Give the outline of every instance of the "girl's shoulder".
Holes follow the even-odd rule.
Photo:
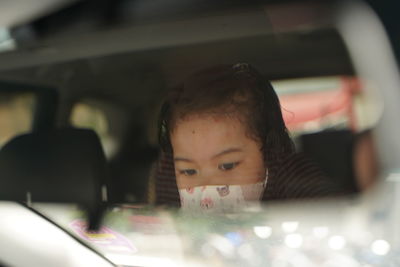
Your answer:
[[[267,187],[262,200],[283,199],[294,199],[305,198],[326,197],[340,195],[341,193],[335,185],[312,160],[302,153],[293,153],[283,156],[274,161],[271,167],[270,177],[268,178]]]

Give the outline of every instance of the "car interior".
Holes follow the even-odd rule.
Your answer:
[[[264,78],[271,82],[280,99],[284,120],[298,151],[310,158],[343,193],[345,197],[356,198],[374,191],[384,173],[379,145],[383,142],[376,139],[375,128],[381,121],[384,104],[377,83],[367,79],[358,72],[346,40],[339,28],[331,23],[336,2],[309,1],[280,3],[269,1],[245,4],[241,1],[223,1],[208,6],[198,1],[185,5],[180,1],[163,2],[133,1],[66,1],[57,10],[10,28],[13,45],[0,49],[0,170],[7,179],[0,179],[0,199],[18,201],[30,206],[30,202],[77,203],[89,212],[89,229],[98,229],[105,208],[123,204],[138,205],[155,205],[156,196],[154,170],[159,154],[159,146],[157,137],[158,117],[163,99],[167,92],[192,73],[213,65],[248,63],[261,72]]]
[[[122,51],[120,36],[116,31],[114,43],[115,50],[94,56],[86,55],[78,49],[79,55],[74,54],[66,55],[63,51],[73,51],[76,46],[97,47],[101,39],[110,33],[101,33],[92,40],[82,40],[78,37],[69,38],[68,42],[61,42],[62,37],[44,38],[43,42],[49,44],[37,45],[23,51],[5,53],[8,60],[1,60],[4,64],[0,76],[3,81],[14,83],[20,87],[35,85],[53,89],[58,95],[58,104],[56,112],[46,112],[55,115],[54,122],[43,123],[63,127],[67,126],[89,128],[93,129],[99,135],[110,166],[111,177],[110,200],[115,203],[132,202],[146,202],[148,182],[140,167],[145,162],[137,162],[144,149],[149,149],[149,165],[153,159],[151,150],[157,146],[156,133],[157,112],[163,96],[169,88],[191,73],[208,66],[241,62],[248,62],[261,72],[269,81],[292,81],[291,88],[282,90],[282,97],[293,98],[314,94],[302,89],[300,78],[320,78],[320,87],[314,91],[338,91],[342,88],[324,88],[323,78],[342,79],[356,77],[343,41],[337,32],[331,28],[315,27],[323,15],[308,18],[303,24],[298,25],[299,30],[286,31],[282,22],[267,15],[270,9],[262,10],[254,8],[247,10],[233,10],[208,14],[208,22],[217,24],[225,21],[242,27],[241,32],[235,31],[235,36],[214,35],[214,39],[190,44],[194,38],[186,37],[189,41],[172,45],[160,43],[151,48],[132,47],[131,51]],[[366,114],[362,119],[346,117],[338,118],[348,107],[332,111],[328,109],[336,103],[318,103],[324,96],[315,99],[316,112],[325,114],[299,122],[293,132],[297,136],[304,133],[334,129],[348,129],[351,133],[357,131],[356,126],[351,124],[350,120],[365,120]],[[289,124],[292,117],[301,117],[291,107],[288,98],[288,104],[282,103],[283,108],[287,113]],[[202,24],[204,17],[194,17],[182,21],[195,27]],[[150,26],[155,27],[154,36],[159,36],[168,22],[163,21]],[[15,66],[9,71],[5,63],[23,58],[24,66]],[[43,49],[54,50],[43,64],[38,56]],[[177,24],[170,27],[175,34],[184,34]],[[145,26],[135,25],[128,30],[141,32]],[[360,94],[354,94],[351,105],[358,100]],[[320,147],[307,141],[307,151],[312,151],[309,146]],[[303,126],[308,123],[322,125],[315,127]],[[76,41],[87,41],[83,44],[77,44]],[[132,37],[130,42],[134,43],[136,38]],[[278,6],[276,13],[282,12]],[[42,107],[38,102],[35,107]],[[272,33],[274,27],[279,29]]]

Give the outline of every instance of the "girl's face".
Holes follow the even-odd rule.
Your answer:
[[[193,115],[177,121],[176,125],[171,134],[171,141],[173,150],[175,169],[177,184],[179,189],[206,185],[235,185],[252,184],[264,181],[266,171],[261,150],[260,144],[254,140],[246,136],[246,131],[245,126],[236,119],[225,116],[205,115]]]

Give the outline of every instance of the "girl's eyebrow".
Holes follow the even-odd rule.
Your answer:
[[[213,156],[212,155],[212,159],[214,159],[221,156],[232,153],[244,152],[243,151],[241,148],[237,148],[233,147],[234,148],[229,148],[220,152]],[[182,157],[174,157],[174,160],[175,162],[180,161],[191,163],[195,162],[194,161],[190,159]]]
[[[213,159],[221,156],[224,155],[231,153],[235,153],[242,152],[244,151],[240,148],[238,148],[232,147],[234,148],[229,148],[218,153],[212,157]]]
[[[174,159],[175,163],[176,161],[180,161],[192,163],[194,161],[192,160],[187,158],[179,157],[175,157]]]

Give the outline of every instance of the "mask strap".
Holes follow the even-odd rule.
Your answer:
[[[264,189],[266,186],[269,174],[268,168],[267,167],[266,172],[265,179],[263,185]]]

